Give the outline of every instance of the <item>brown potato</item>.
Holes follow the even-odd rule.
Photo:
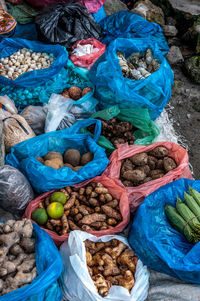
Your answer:
[[[159,159],[163,158],[168,155],[168,149],[162,146],[159,146],[153,149],[153,150],[149,152],[149,155],[154,156]]]
[[[63,160],[63,159],[62,155],[58,152],[54,151],[50,151],[52,152],[48,152],[44,157],[45,162],[46,160],[50,160],[55,158],[59,158]]]
[[[156,164],[156,169],[163,169],[164,167],[163,163],[163,159],[159,159]]]
[[[147,153],[140,153],[138,154],[137,154],[129,158],[132,162],[134,165],[138,166],[142,166],[146,165],[148,161],[148,157]]]
[[[83,89],[82,92],[82,97],[91,91],[92,91],[92,89],[88,87],[87,87]]]
[[[44,159],[41,157],[36,157],[36,161],[37,159],[40,163],[44,164]]]
[[[63,166],[63,167],[67,167],[73,170],[74,168],[71,164],[67,163],[66,162]]]
[[[68,89],[68,93],[71,99],[72,98],[73,100],[77,100],[81,98],[82,96],[82,91],[79,87],[73,86]]]
[[[91,161],[92,161],[94,156],[93,153],[89,152],[84,154],[83,154],[81,158],[81,165],[84,166],[85,165]]]
[[[143,166],[137,167],[137,169],[143,171],[147,176],[149,174],[150,170],[150,169],[149,165],[145,165]]]
[[[151,178],[152,176],[152,180],[154,180],[160,178],[164,176],[164,171],[163,170],[155,169],[157,170],[152,170],[150,173]]]
[[[152,181],[152,178],[151,177],[147,177],[140,183],[143,184],[144,184],[150,181]]]
[[[123,178],[129,181],[131,181],[135,183],[139,183],[140,182],[146,178],[146,174],[143,171],[136,169],[131,171],[129,171],[131,170],[124,172],[123,176],[122,174]]]
[[[158,160],[154,157],[152,156],[148,156],[148,164],[151,170],[153,170],[157,167],[156,166]]]
[[[77,166],[72,169],[75,171],[77,171],[83,167],[84,166]]]
[[[79,151],[75,149],[68,149],[64,154],[64,163],[68,163],[75,167],[80,165],[80,162],[81,156]]]
[[[45,166],[48,166],[53,168],[57,170],[60,168],[60,165],[55,162],[54,162],[50,160],[46,160],[44,163]]]
[[[130,181],[126,180],[121,182],[124,183],[122,184],[126,187],[132,187],[133,185],[134,184]]]
[[[175,160],[169,157],[165,157],[163,160],[163,163],[165,171],[168,172],[176,168],[177,166],[176,162],[174,161]]]

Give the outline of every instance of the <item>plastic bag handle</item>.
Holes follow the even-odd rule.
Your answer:
[[[97,119],[86,119],[88,120],[82,119],[84,120],[79,120],[78,122],[73,125],[73,133],[75,134],[80,133],[80,130],[93,124],[95,124],[95,128],[93,140],[94,138],[95,142],[97,142],[100,136],[101,132],[101,121]]]

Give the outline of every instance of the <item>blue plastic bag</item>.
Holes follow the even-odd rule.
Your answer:
[[[170,224],[165,214],[165,205],[168,204],[174,207],[178,196],[183,200],[184,198],[184,191],[188,192],[189,185],[198,191],[200,191],[200,180],[195,181],[187,179],[181,179],[170,183],[160,188],[151,194],[146,198],[138,209],[134,218],[129,237],[129,242],[142,262],[150,268],[159,272],[167,274],[185,281],[200,284],[200,242],[195,245],[192,244],[187,241],[184,235],[175,230]]]
[[[49,97],[53,93],[59,93],[63,91],[63,87],[66,83],[68,79],[68,71],[64,67],[68,61],[68,54],[65,48],[59,45],[46,45],[39,42],[33,41],[17,38],[5,38],[0,43],[0,58],[9,56],[20,49],[24,48],[28,48],[34,51],[39,52],[51,53],[55,56],[55,60],[49,68],[27,72],[24,73],[14,80],[1,76],[0,77],[0,95],[4,95],[6,94],[12,99],[13,99],[17,107],[22,109],[28,105],[38,105],[44,102],[48,102]]]
[[[89,134],[76,134],[80,130],[77,126],[70,131],[69,129],[51,132],[30,139],[16,145],[11,149],[11,153],[6,158],[6,164],[9,164],[17,168],[26,175],[34,189],[39,193],[61,188],[78,183],[102,174],[102,173],[106,168],[109,162],[106,156],[104,149],[97,145],[95,141],[97,141],[100,135],[101,129],[101,123],[98,119],[96,122],[96,127],[94,139],[92,139]],[[83,154],[89,151],[95,154],[93,160],[76,172],[67,167],[63,167],[57,170],[43,164],[36,160],[36,157],[44,155],[51,151],[57,151],[63,154],[68,149],[74,149],[72,148],[78,149],[82,155]],[[87,126],[95,122],[93,119],[87,121]]]
[[[99,23],[106,17],[106,13],[105,12],[103,4],[102,6],[96,13],[92,13],[93,16],[95,20]]]
[[[58,250],[50,236],[36,224],[33,224],[34,231],[35,235],[35,252],[37,272],[37,276],[32,283],[24,287],[18,289],[0,297],[0,301],[47,301],[51,300],[56,301],[60,301],[62,298],[62,294],[61,290],[57,281],[62,272],[63,265],[61,257]]]
[[[68,60],[68,54],[65,48],[59,45],[49,45],[43,44],[39,42],[22,39],[18,38],[14,39],[10,38],[5,38],[0,43],[0,58],[9,56],[20,49],[27,48],[32,50],[38,52],[52,53],[56,59],[49,68],[27,72],[24,73],[14,80],[0,76],[0,84],[3,85],[11,85],[9,86],[28,88],[36,87],[45,83],[59,73],[66,64]]]
[[[158,48],[157,45],[152,43],[151,40],[143,39],[130,39],[118,38],[110,43],[106,49],[105,53],[99,58],[92,67],[89,74],[91,80],[96,87],[96,96],[99,101],[99,106],[101,110],[117,104],[122,109],[126,109],[138,107],[148,108],[151,119],[156,119],[161,113],[171,96],[171,89],[173,82],[173,72],[167,61]],[[127,57],[134,52],[145,52],[147,48],[151,48],[154,57],[161,63],[158,71],[151,74],[148,78],[140,80],[132,80],[123,76],[117,55],[117,51],[121,51]]]
[[[158,43],[159,49],[164,56],[168,52],[169,48],[165,38],[162,32],[162,28],[156,23],[150,22],[146,20],[142,17],[136,14],[126,11],[120,11],[103,19],[100,23],[104,36],[102,43],[109,44],[113,40],[117,38],[145,38],[145,40],[150,40],[152,44]]]

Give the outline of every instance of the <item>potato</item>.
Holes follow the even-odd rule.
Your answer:
[[[77,100],[81,98],[82,96],[82,91],[79,87],[73,86],[68,89],[68,93],[71,99],[72,98],[73,100]]]
[[[174,161],[175,160],[169,157],[165,157],[163,160],[163,163],[165,171],[168,172],[176,168],[177,166],[176,162]]]
[[[129,158],[132,162],[134,165],[138,166],[142,166],[146,165],[148,161],[148,157],[147,153],[138,153],[140,154],[133,155],[133,156]]]
[[[79,151],[75,149],[68,149],[64,154],[64,163],[68,163],[75,167],[80,165],[80,162],[81,156]]]
[[[94,156],[93,153],[89,152],[87,154],[86,152],[83,156],[82,154],[81,161],[81,165],[83,166],[90,162],[91,161],[92,161]]]
[[[156,169],[163,169],[164,167],[163,163],[163,159],[159,159],[156,163]]]
[[[158,160],[154,157],[152,156],[148,156],[148,164],[151,170],[153,170],[157,167],[156,166]]]
[[[73,170],[74,168],[71,164],[67,163],[66,162],[63,166],[63,167],[67,167]]]
[[[44,157],[45,162],[46,160],[50,160],[55,158],[59,158],[63,160],[63,159],[62,155],[58,152],[54,151],[50,151],[52,152],[48,152]]]
[[[132,170],[131,172],[131,170],[124,172],[124,174],[122,175],[124,179],[128,180],[129,181],[133,181],[134,183],[138,183],[145,179],[146,178],[146,174],[143,171],[135,169],[136,170]]]
[[[152,177],[152,180],[160,178],[164,176],[164,171],[162,170],[156,169],[151,171],[150,172],[150,177]]]
[[[73,168],[74,171],[78,171],[79,169],[83,167],[84,166],[77,166]]]
[[[133,185],[134,184],[130,181],[126,180],[121,182],[124,183],[122,184],[126,187],[132,187]]]
[[[45,166],[48,166],[53,168],[57,170],[60,168],[60,165],[55,162],[54,162],[50,160],[46,160],[44,163]]]
[[[151,151],[149,153],[150,156],[154,156],[159,159],[163,158],[168,155],[168,149],[162,146],[159,146],[155,148]]]
[[[147,177],[140,183],[143,184],[144,184],[150,181],[152,181],[152,178],[151,177]]]
[[[92,89],[88,87],[87,87],[83,89],[82,92],[82,98],[84,96],[91,91],[92,91]]]
[[[143,166],[137,167],[137,169],[143,171],[147,176],[149,174],[150,170],[150,169],[149,165],[145,165]]]
[[[36,157],[36,161],[37,159],[40,163],[44,164],[44,159],[41,157]]]

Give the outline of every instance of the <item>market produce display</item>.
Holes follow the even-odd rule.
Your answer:
[[[165,206],[165,213],[173,227],[183,234],[184,234],[187,239],[189,242],[193,242],[195,244],[199,242],[200,240],[200,193],[191,187],[189,187],[189,194],[185,192],[184,191],[184,196],[185,202],[184,202],[179,198],[177,199],[176,204],[176,209],[172,206],[168,205]]]
[[[132,54],[126,59],[124,54],[118,51],[117,54],[118,59],[122,70],[123,76],[134,80],[139,80],[144,79],[150,76],[151,74],[159,69],[160,65],[159,61],[157,59],[153,58],[153,54],[151,49],[149,47],[145,52],[144,54],[140,52],[137,52]]]
[[[101,134],[111,141],[115,147],[117,149],[118,145],[127,142],[131,145],[134,144],[135,139],[133,135],[133,134],[136,129],[132,124],[131,122],[122,121],[117,118],[113,118],[109,120],[104,120],[100,118],[96,118],[100,120],[101,120],[101,124],[102,128]],[[92,125],[88,127],[89,131],[94,134],[95,125]]]
[[[177,165],[174,159],[168,156],[168,149],[162,146],[158,146],[149,152],[140,153],[132,156],[127,159],[122,160],[121,166],[120,177],[124,186],[131,187],[138,186],[153,180],[161,178],[167,173],[177,167]]]
[[[32,219],[41,225],[52,231],[55,231],[57,234],[62,235],[69,233],[70,231],[77,230],[91,231],[112,229],[122,221],[122,216],[119,207],[119,201],[110,194],[108,189],[100,183],[90,183],[84,187],[78,188],[72,187],[68,187],[61,189],[58,191],[45,198],[43,202],[39,203],[39,209],[35,209],[32,213]]]
[[[86,87],[83,89],[80,88],[76,86],[72,86],[68,89],[66,89],[62,92],[62,96],[67,97],[65,98],[70,98],[76,101],[77,100],[78,100],[84,96],[88,93],[92,91],[92,89],[88,87]]]
[[[116,239],[114,239],[107,242],[97,242],[97,243],[87,240],[85,241],[86,253],[86,259],[89,273],[97,289],[99,294],[103,297],[107,296],[112,285],[117,285],[125,287],[129,292],[135,284],[134,275],[136,271],[136,266],[138,259],[135,255],[134,251],[128,248],[128,246],[122,242]]]
[[[53,55],[54,54],[49,54],[45,53],[35,52],[31,50],[26,48],[22,48],[8,57],[1,58],[0,61],[0,76],[3,76],[8,78],[14,80],[22,74],[26,72],[42,69],[49,68],[55,59]]]
[[[0,296],[4,295],[12,291],[25,286],[32,282],[37,275],[37,271],[35,261],[35,240],[33,237],[33,228],[32,223],[28,220],[25,219],[21,221],[9,220],[5,223],[0,223],[0,243],[1,247],[0,254]]]
[[[49,152],[43,157],[35,157],[38,161],[46,166],[49,166],[55,169],[58,169],[64,167],[68,167],[74,171],[78,171],[79,169],[93,160],[94,155],[90,152],[85,153],[81,156],[80,152],[78,150],[74,149],[69,149],[65,151],[63,155],[61,153],[54,151]]]

